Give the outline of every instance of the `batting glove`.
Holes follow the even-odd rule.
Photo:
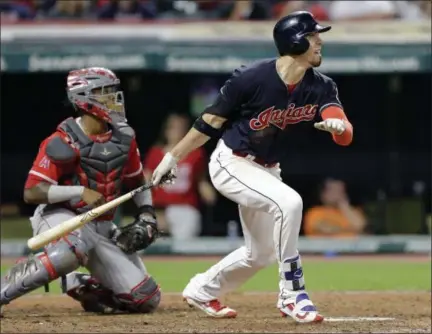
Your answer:
[[[330,133],[339,135],[343,133],[345,131],[346,127],[345,123],[343,120],[335,118],[329,118],[325,120],[314,124],[314,127],[319,130],[330,132]]]
[[[160,183],[170,184],[173,183],[175,176],[177,163],[177,159],[169,152],[168,152],[156,168],[153,173],[152,178],[152,182],[154,186],[158,185]]]

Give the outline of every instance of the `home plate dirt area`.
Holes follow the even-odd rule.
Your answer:
[[[285,333],[293,332],[302,333],[333,333],[337,332],[366,333],[431,333],[431,293],[426,292],[354,292],[348,293],[318,292],[310,294],[316,305],[328,319],[324,323],[311,325],[297,324],[291,319],[282,318],[275,307],[276,293],[268,294],[247,294],[237,293],[228,295],[223,301],[238,310],[239,314],[236,319],[213,319],[198,311],[189,308],[178,294],[164,294],[160,309],[152,315],[96,315],[82,312],[79,306],[70,298],[60,295],[32,296],[17,300],[5,309],[4,318],[1,319],[1,333],[8,333],[79,333],[122,333],[137,332],[160,333]]]

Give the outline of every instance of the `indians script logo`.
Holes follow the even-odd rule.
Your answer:
[[[284,130],[288,124],[295,124],[304,121],[311,121],[315,116],[318,106],[309,104],[301,107],[296,107],[295,103],[291,103],[287,109],[275,109],[275,106],[266,109],[260,113],[257,117],[250,120],[249,124],[251,129],[257,131],[266,128],[271,124],[282,130]]]

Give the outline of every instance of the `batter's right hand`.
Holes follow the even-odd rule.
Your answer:
[[[328,118],[321,122],[316,123],[315,122],[314,127],[319,130],[325,131],[339,135],[343,133],[346,129],[346,127],[345,123],[342,119],[334,118]]]
[[[88,188],[85,188],[82,194],[81,199],[88,205],[94,208],[99,206],[105,203],[105,197],[101,194],[98,192]]]

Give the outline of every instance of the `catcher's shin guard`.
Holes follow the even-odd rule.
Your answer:
[[[2,278],[1,282],[0,305],[4,305],[17,298],[45,285],[61,276],[66,274],[74,270],[79,267],[84,256],[85,245],[79,238],[74,235],[69,235],[46,248],[45,252],[30,256],[26,259],[19,262]]]
[[[161,294],[159,285],[156,282],[151,276],[147,276],[145,279],[132,289],[130,293],[126,294],[118,294],[116,297],[119,302],[131,313],[151,313],[155,311],[159,305],[161,298]]]

